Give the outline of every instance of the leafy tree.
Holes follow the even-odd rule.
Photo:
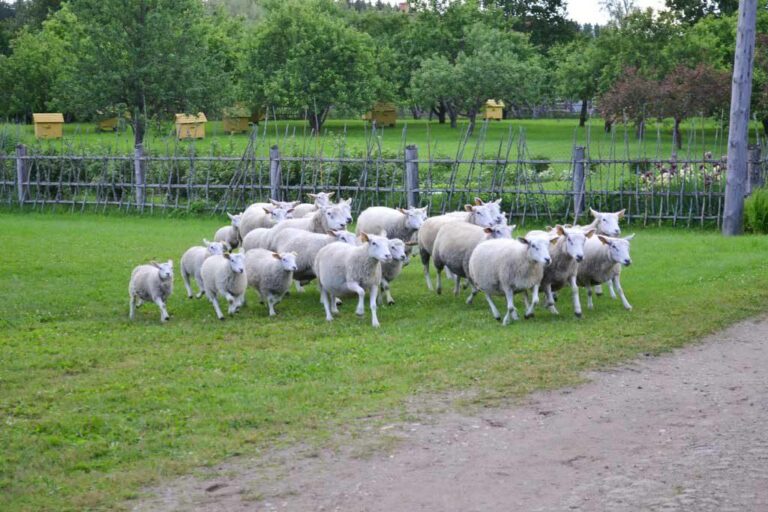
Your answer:
[[[307,112],[309,123],[316,132],[320,130],[330,109],[334,106],[358,111],[369,107],[373,103],[378,85],[371,37],[347,25],[332,5],[325,2],[301,2],[295,0],[287,2],[269,13],[263,24],[258,27],[247,55],[245,79],[252,88],[253,102],[289,107]]]
[[[588,103],[597,94],[602,69],[605,64],[605,54],[598,49],[595,40],[590,38],[579,38],[568,44],[553,48],[551,54],[552,59],[555,64],[555,78],[557,92],[563,97],[580,99],[582,103],[579,121],[579,126],[582,127],[586,124]]]
[[[143,143],[147,119],[165,117],[175,112],[195,113],[201,110],[216,110],[229,96],[230,77],[223,69],[223,64],[210,49],[214,30],[201,2],[197,0],[125,0],[121,3],[98,0],[78,0],[70,5],[79,22],[80,34],[70,43],[77,58],[70,72],[60,81],[57,94],[60,104],[81,115],[87,116],[107,107],[123,104],[131,111],[135,144]]]
[[[485,5],[494,5],[502,9],[505,15],[513,18],[512,28],[517,31],[530,34],[530,43],[544,48],[548,48],[556,44],[566,42],[574,38],[579,29],[578,24],[568,19],[567,14],[567,8],[565,0],[486,0]]]
[[[697,22],[702,18],[709,15],[731,15],[738,11],[738,0],[665,0],[666,7],[671,11],[682,21],[686,23],[693,24]]]
[[[659,82],[642,74],[635,68],[626,68],[620,77],[607,92],[602,94],[599,100],[600,109],[602,116],[611,123],[621,121],[634,121],[637,137],[641,138],[644,132],[644,126],[646,118],[660,114],[659,93]]]

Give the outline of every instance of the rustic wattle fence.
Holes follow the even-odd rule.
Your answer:
[[[171,211],[220,214],[226,211],[240,211],[252,203],[270,198],[306,200],[307,192],[336,191],[336,197],[352,197],[355,213],[371,205],[401,207],[412,204],[429,206],[432,214],[458,209],[476,197],[499,198],[515,223],[573,221],[583,216],[587,207],[613,211],[626,208],[629,223],[667,223],[683,225],[721,224],[725,183],[725,161],[703,147],[719,148],[717,139],[706,145],[690,142],[685,156],[660,156],[661,136],[658,132],[654,155],[630,155],[628,135],[615,132],[607,148],[575,145],[569,159],[543,159],[529,154],[524,133],[510,130],[509,136],[489,152],[482,124],[471,145],[469,134],[463,138],[453,158],[432,157],[433,146],[420,147],[405,144],[393,155],[383,150],[375,131],[371,133],[363,154],[347,155],[342,140],[337,155],[326,156],[327,151],[283,151],[276,145],[265,151],[266,144],[255,132],[242,156],[232,157],[196,154],[192,146],[182,154],[168,151],[163,155],[137,148],[133,155],[43,154],[19,144],[14,152],[0,153],[0,202],[8,207],[41,210],[54,207],[77,211],[114,209],[150,213]],[[764,144],[750,149],[749,172],[751,187],[763,185],[768,167],[768,149]]]

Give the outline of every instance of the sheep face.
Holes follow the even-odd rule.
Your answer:
[[[351,217],[344,209],[341,205],[336,205],[332,206],[321,208],[321,214],[324,215],[328,228],[333,231],[342,230],[346,227],[348,220],[351,221]]]
[[[273,257],[279,260],[283,269],[288,272],[292,272],[298,270],[296,259],[297,254],[294,252],[286,252],[284,253],[273,253]]]
[[[399,239],[390,239],[389,242],[389,247],[391,255],[393,260],[398,261],[404,261],[407,259],[406,248],[405,244]]]
[[[238,214],[234,215],[227,213],[227,214],[231,221],[231,225],[236,228],[239,228],[242,216],[242,214]]]
[[[299,201],[277,201],[273,199],[270,199],[270,202],[274,207],[279,208],[286,210],[290,210],[296,206],[301,202]]]
[[[229,262],[230,268],[232,272],[236,274],[240,274],[244,272],[245,268],[245,262],[244,253],[225,253],[224,256]]]
[[[630,241],[634,238],[634,234],[633,234],[624,238],[614,238],[598,235],[601,242],[609,247],[609,253],[612,260],[613,261],[622,265],[627,266],[631,265],[630,248]]]
[[[619,226],[619,220],[624,217],[625,210],[623,209],[618,212],[611,213],[609,212],[598,212],[590,208],[590,212],[597,220],[597,229],[598,233],[612,237],[617,237],[621,234],[621,230]]]
[[[490,213],[494,218],[494,224],[506,224],[506,216],[505,212],[501,211],[501,200],[500,198],[494,201],[488,202],[484,202],[481,198],[475,197],[475,205],[479,206],[483,206],[487,207]]]
[[[405,226],[410,229],[417,230],[423,225],[427,218],[427,207],[423,208],[417,208],[399,209],[400,212],[406,215]]]
[[[320,192],[316,194],[308,193],[308,197],[314,201],[314,205],[319,208],[331,205],[330,199],[334,194],[334,192],[330,192],[328,193],[324,192]]]
[[[269,215],[272,222],[277,223],[287,219],[293,218],[293,207],[286,208],[284,207],[276,207],[269,208],[264,208],[265,212]]]
[[[345,243],[352,245],[358,245],[358,240],[355,234],[345,230],[338,230],[336,231],[331,231],[328,235],[335,237],[337,241]]]
[[[587,233],[577,229],[566,229],[561,226],[557,226],[556,229],[559,236],[565,236],[566,251],[569,256],[579,262],[583,261],[584,257],[584,246],[587,238],[591,237],[595,230],[589,230]]]
[[[151,263],[154,267],[158,269],[159,278],[163,281],[170,279],[173,275],[173,261],[169,259],[167,262],[161,263],[153,262]]]
[[[474,223],[482,227],[490,227],[499,224],[499,216],[493,212],[492,208],[488,205],[475,206],[468,206],[467,211],[471,211],[474,215],[475,218]]]
[[[339,207],[345,219],[346,224],[352,223],[353,219],[351,214],[352,198],[346,198],[348,199],[343,199],[338,203],[337,207]]]
[[[533,237],[529,238],[521,237],[517,240],[528,246],[527,249],[528,258],[535,262],[547,265],[551,262],[551,259],[549,251],[549,245],[553,242],[549,239],[544,237]]]
[[[497,224],[495,225],[484,229],[487,239],[499,239],[504,238],[508,239],[512,237],[512,233],[516,226],[516,225]]]
[[[203,241],[207,249],[209,255],[223,255],[229,248],[227,243],[221,242],[210,242],[204,239]]]
[[[362,232],[361,237],[363,242],[368,242],[368,254],[370,257],[382,262],[387,262],[392,260],[392,255],[389,248],[389,241],[386,237],[375,235],[368,235]]]

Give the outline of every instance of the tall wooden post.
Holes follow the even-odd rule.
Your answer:
[[[27,185],[28,179],[28,167],[25,158],[27,154],[27,150],[26,146],[22,144],[18,144],[16,147],[16,160],[17,182],[17,194],[19,205],[23,205],[26,198]]]
[[[584,163],[585,159],[585,148],[582,146],[576,146],[573,150],[573,169],[572,186],[574,218],[574,223],[577,223],[580,216],[583,212],[585,208],[585,167]]]
[[[134,175],[135,197],[136,207],[142,211],[143,211],[145,202],[145,165],[143,148],[143,144],[136,144],[134,154]]]
[[[270,197],[275,200],[280,201],[282,200],[281,187],[281,167],[279,150],[277,145],[275,145],[270,148]]]
[[[757,6],[757,0],[740,0],[732,86],[728,147],[727,175],[722,232],[725,236],[740,235],[743,231],[743,222],[744,200],[747,190],[747,149],[749,116],[752,82],[752,73],[755,38]]]
[[[418,207],[420,199],[419,194],[419,181],[418,158],[418,153],[417,146],[413,145],[406,146],[405,155],[406,187],[406,191],[407,207]]]

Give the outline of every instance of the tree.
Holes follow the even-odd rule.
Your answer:
[[[201,110],[215,110],[229,98],[230,77],[224,72],[218,59],[209,50],[212,27],[200,0],[126,0],[118,3],[99,0],[79,0],[71,4],[71,11],[77,16],[80,33],[71,43],[76,60],[71,70],[58,84],[57,95],[61,105],[85,117],[113,105],[125,105],[131,113],[136,146],[143,142],[147,118],[166,117],[175,112],[195,113]]]
[[[548,48],[556,44],[561,44],[569,41],[574,38],[579,29],[578,24],[568,19],[565,0],[486,0],[485,6],[494,5],[502,9],[505,15],[513,18],[512,28],[517,31],[529,34],[531,43],[544,48]]]
[[[646,77],[635,68],[625,68],[621,78],[617,80],[609,90],[600,97],[599,103],[602,116],[611,122],[622,120],[631,120],[635,123],[637,137],[642,138],[644,131],[645,118],[660,114],[659,95],[659,84],[656,80]]]
[[[600,0],[600,5],[604,11],[606,11],[613,23],[620,23],[625,18],[634,12],[639,10],[636,0]]]
[[[294,0],[284,3],[268,14],[263,24],[258,27],[250,46],[246,60],[246,81],[253,89],[253,101],[288,107],[306,112],[311,127],[317,132],[321,129],[329,111],[334,106],[359,111],[369,107],[375,99],[378,79],[375,74],[374,45],[370,37],[347,25],[332,5],[325,2],[301,2]]]
[[[682,21],[690,24],[694,24],[704,17],[710,15],[730,15],[735,13],[738,8],[738,0],[665,0],[666,7],[671,11]]]
[[[580,128],[586,125],[588,102],[597,94],[602,68],[605,64],[602,54],[598,49],[594,40],[590,38],[579,38],[566,45],[553,48],[550,55],[555,65],[555,78],[557,91],[563,97],[580,99],[582,103],[579,122]]]

